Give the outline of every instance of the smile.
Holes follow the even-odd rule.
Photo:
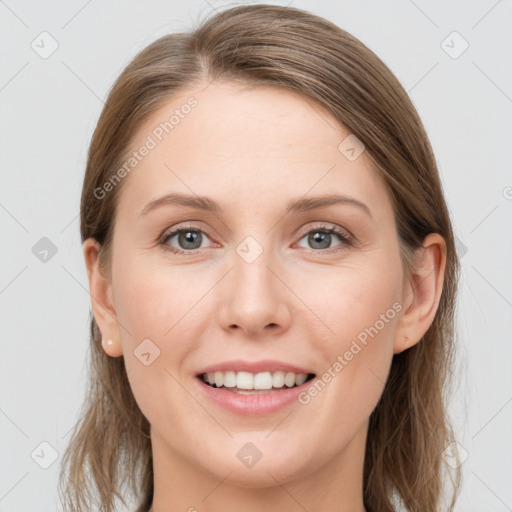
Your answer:
[[[314,381],[315,374],[297,374],[290,372],[262,372],[254,374],[247,372],[227,372],[202,373],[195,379],[206,399],[214,405],[228,412],[241,416],[261,416],[274,413],[294,403],[299,402],[299,395],[307,389]],[[236,383],[232,387],[227,386]]]
[[[313,374],[299,373],[279,371],[273,372],[267,371],[256,373],[256,374],[244,371],[237,372],[233,371],[219,372],[214,372],[201,374],[201,378],[204,383],[215,388],[224,388],[229,391],[241,394],[264,394],[272,391],[296,387],[301,385],[315,376]]]

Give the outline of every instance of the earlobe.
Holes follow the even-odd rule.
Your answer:
[[[117,344],[114,340],[110,339],[102,338],[102,346],[106,354],[110,356],[111,357],[118,357],[122,355],[122,348],[119,342]]]
[[[112,357],[118,357],[122,355],[119,326],[113,301],[112,286],[110,282],[99,267],[99,255],[100,245],[94,238],[90,238],[84,241],[83,248],[83,252],[88,275],[91,303],[95,319],[102,337],[102,345],[105,352]]]
[[[420,341],[434,320],[441,297],[444,279],[444,275],[446,264],[446,244],[442,236],[437,233],[431,233],[424,239],[423,247],[418,249],[417,261],[414,271],[407,284],[403,297],[403,303],[407,305],[401,318],[395,339],[394,348],[394,354],[399,353],[411,347]]]

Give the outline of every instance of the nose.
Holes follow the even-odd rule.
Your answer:
[[[293,294],[289,290],[278,274],[277,270],[270,267],[264,256],[251,263],[241,260],[235,263],[235,267],[226,277],[220,300],[219,320],[223,329],[233,331],[240,330],[250,337],[256,337],[271,334],[278,334],[289,328],[291,321],[291,314],[288,302]]]

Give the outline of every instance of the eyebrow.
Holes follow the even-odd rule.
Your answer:
[[[153,200],[146,204],[139,216],[145,215],[154,210],[166,206],[175,205],[187,207],[210,212],[216,214],[221,214],[224,210],[220,205],[213,200],[205,196],[189,195],[171,193]],[[365,204],[357,199],[344,195],[325,195],[305,198],[293,199],[288,202],[285,211],[285,215],[292,212],[303,212],[330,206],[337,204],[347,204],[355,206],[359,208],[363,211],[371,218],[373,218],[370,208]]]

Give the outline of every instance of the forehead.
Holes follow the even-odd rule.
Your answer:
[[[143,122],[132,139],[131,151],[137,151],[144,146],[152,148],[136,164],[126,178],[119,208],[135,218],[148,201],[169,192],[187,193],[214,197],[224,205],[254,210],[263,209],[268,210],[269,205],[281,206],[291,197],[329,193],[349,194],[367,203],[371,203],[378,217],[383,218],[392,214],[390,200],[386,197],[384,184],[365,151],[353,161],[343,153],[344,141],[352,141],[350,131],[342,125],[321,106],[294,93],[275,87],[249,87],[227,82],[213,83],[178,92]]]

